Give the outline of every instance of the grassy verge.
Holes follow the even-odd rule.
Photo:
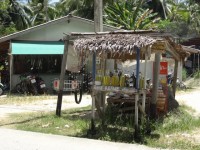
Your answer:
[[[133,125],[133,116],[119,115],[114,117],[109,115],[105,121],[106,126],[101,127],[101,122],[98,120],[96,123],[97,134],[93,137],[86,135],[90,125],[90,107],[85,107],[85,108],[69,110],[63,111],[62,116],[60,118],[56,116],[52,113],[31,113],[12,115],[7,120],[1,121],[0,126],[5,126],[22,130],[47,133],[80,137],[94,138],[96,139],[119,142],[134,143],[133,136],[134,132]],[[144,144],[148,146],[172,149],[179,149],[198,150],[200,146],[200,143],[196,142],[192,131],[200,130],[200,118],[194,117],[190,113],[192,109],[185,106],[181,106],[178,110],[170,113],[164,118],[152,124],[153,131],[150,136],[145,135],[143,131]]]
[[[88,128],[89,117],[87,117],[88,114],[91,109],[90,107],[84,107],[86,108],[77,109],[73,109],[65,111],[62,112],[62,117],[58,117],[53,113],[37,112],[39,113],[28,113],[14,114],[10,115],[10,118],[6,118],[1,121],[0,126],[4,126],[6,127],[13,128],[21,130],[38,132],[45,133],[62,135],[75,136],[83,136]]]
[[[177,110],[168,114],[169,115],[163,119],[165,120],[162,120],[154,124],[154,126],[155,130],[154,130],[152,135],[148,137],[147,135],[145,138],[147,145],[154,147],[166,148],[171,149],[182,149],[195,150],[199,150],[200,144],[196,142],[195,135],[193,135],[193,131],[195,131],[200,129],[200,118],[194,117],[191,113],[191,108],[184,106],[182,106]]]

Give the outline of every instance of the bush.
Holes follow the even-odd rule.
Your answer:
[[[182,71],[182,79],[184,82],[187,78],[187,72],[185,68],[183,68]]]
[[[194,74],[194,78],[197,79],[199,79],[200,77],[200,71],[198,69]]]

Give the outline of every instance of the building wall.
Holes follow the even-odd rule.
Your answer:
[[[94,30],[94,26],[93,22],[89,21],[87,21],[75,18],[71,18],[69,22],[68,21],[68,20],[62,22],[60,21],[53,23],[46,27],[42,27],[42,26],[38,29],[34,29],[34,31],[31,31],[24,35],[19,36],[13,40],[32,41],[57,41],[62,40],[65,35],[66,34],[72,32],[93,32]],[[59,78],[60,76],[60,74],[44,74],[40,76],[45,80],[45,84],[46,83],[48,88],[51,88],[51,83],[54,78]],[[11,70],[11,72],[11,88],[14,88],[15,85],[20,82],[19,79],[19,75],[14,74],[13,75]],[[109,31],[114,30],[114,28],[104,27],[104,31]],[[71,49],[70,47],[69,51],[73,51],[72,47]],[[109,64],[112,65],[114,64]]]
[[[81,20],[74,20],[72,18],[68,24],[68,21],[62,22],[55,24],[49,25],[49,26],[38,30],[33,32],[31,32],[25,35],[23,35],[14,39],[14,40],[18,40],[39,41],[57,41],[61,39],[65,36],[65,34],[72,32],[93,32],[94,30],[94,25],[89,22],[87,23],[82,22]],[[111,30],[109,29],[105,27],[104,30],[105,31]]]

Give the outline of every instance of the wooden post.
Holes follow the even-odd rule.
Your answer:
[[[57,116],[61,116],[61,111],[62,101],[63,91],[64,83],[64,79],[66,67],[67,60],[68,48],[69,42],[69,38],[67,35],[67,38],[64,43],[64,52],[62,62],[61,71],[59,84],[58,97],[57,101],[56,114]]]
[[[175,98],[176,88],[176,84],[178,71],[178,60],[175,60],[174,72],[173,83],[172,82],[173,90],[173,94]]]
[[[183,63],[181,59],[178,63],[178,70],[177,68],[178,72],[177,76],[179,77],[179,81],[182,81],[182,75]]]
[[[94,24],[95,32],[102,32],[103,30],[103,19],[102,15],[103,11],[102,13],[103,4],[103,0],[94,0]]]
[[[139,116],[138,113],[138,105],[139,97],[139,93],[137,93],[139,92],[135,93],[135,115],[134,122],[135,128],[134,126],[135,131],[134,136],[136,139],[139,137],[139,130],[138,117]]]
[[[196,68],[195,61],[196,61],[195,58],[195,52],[193,55],[193,74],[195,71],[195,66]]]
[[[138,109],[139,93],[139,83],[140,77],[139,79],[140,64],[140,50],[137,46],[136,49],[137,53],[137,57],[136,72],[136,88],[137,92],[135,94],[135,116],[134,123],[135,127],[134,127],[135,129],[135,131],[134,136],[136,140],[139,136],[139,127],[138,120],[139,116],[138,113]]]
[[[147,70],[146,72],[147,68],[147,54],[145,51],[145,60],[144,73],[144,83],[143,88],[144,86],[143,91],[142,103],[142,107],[143,111],[145,111],[145,107],[146,97],[146,86],[147,74]]]
[[[103,4],[102,0],[94,0],[94,28],[95,32],[102,32],[103,30],[103,25],[102,10]],[[92,111],[91,128],[91,133],[94,134],[95,134],[95,122],[94,124],[95,116],[95,94],[93,89],[92,94]],[[93,56],[93,65],[92,70],[93,68],[92,72],[93,78],[93,88],[94,86],[95,81],[96,65],[96,53],[94,53]]]
[[[106,74],[106,66],[107,68],[106,63],[107,54],[105,52],[103,58],[103,63],[101,71],[102,69],[103,73],[102,75],[105,76]],[[103,113],[105,113],[105,105],[106,93],[102,93],[102,99],[103,109]]]
[[[157,111],[156,108],[157,99],[158,91],[159,83],[159,79],[160,63],[161,55],[159,52],[155,54],[155,59],[154,70],[153,75],[154,73],[153,82],[153,86],[152,97],[150,107],[150,118],[155,119],[156,119],[157,114],[156,111]]]
[[[13,55],[11,51],[10,49],[10,66],[9,64],[10,68],[10,92],[13,87],[12,83],[13,85],[12,81],[13,82],[12,78],[13,74]]]
[[[199,51],[198,53],[198,79],[199,77]]]
[[[140,50],[137,46],[136,48],[137,54],[137,58],[136,71],[136,88],[139,92],[139,82],[140,78],[139,74],[140,70]]]

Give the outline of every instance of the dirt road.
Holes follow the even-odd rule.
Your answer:
[[[38,100],[28,104],[14,105],[10,105],[6,104],[4,105],[0,105],[0,119],[5,117],[12,113],[33,112],[31,111],[55,111],[56,109],[57,103],[57,99],[55,96],[55,99],[42,100],[38,101]],[[76,104],[74,100],[74,95],[66,95],[68,96],[63,96],[62,105],[62,109],[76,108],[83,107],[90,105],[91,105],[92,101],[91,100],[91,96],[89,95],[83,95],[83,98],[80,104]]]
[[[9,104],[4,105],[0,105],[0,118],[5,117],[12,113],[17,113],[35,111],[55,111],[56,109],[57,102],[57,98],[56,95],[54,99],[42,100],[33,102],[28,104],[22,105],[7,105]],[[197,88],[189,92],[188,91],[184,92],[178,92],[176,95],[176,100],[180,103],[178,104],[183,104],[187,105],[191,107],[195,110],[198,115],[200,115],[200,88]],[[89,95],[84,95],[83,98],[82,102],[80,104],[76,104],[74,100],[74,95],[64,95],[63,98],[62,109],[77,108],[86,106],[91,105],[92,101],[91,100],[91,96]]]
[[[200,115],[200,88],[196,88],[190,92],[186,91],[186,92],[181,91],[183,92],[178,92],[176,95],[176,100],[180,103],[178,104],[183,104],[189,106],[195,110],[196,112],[196,114]]]

